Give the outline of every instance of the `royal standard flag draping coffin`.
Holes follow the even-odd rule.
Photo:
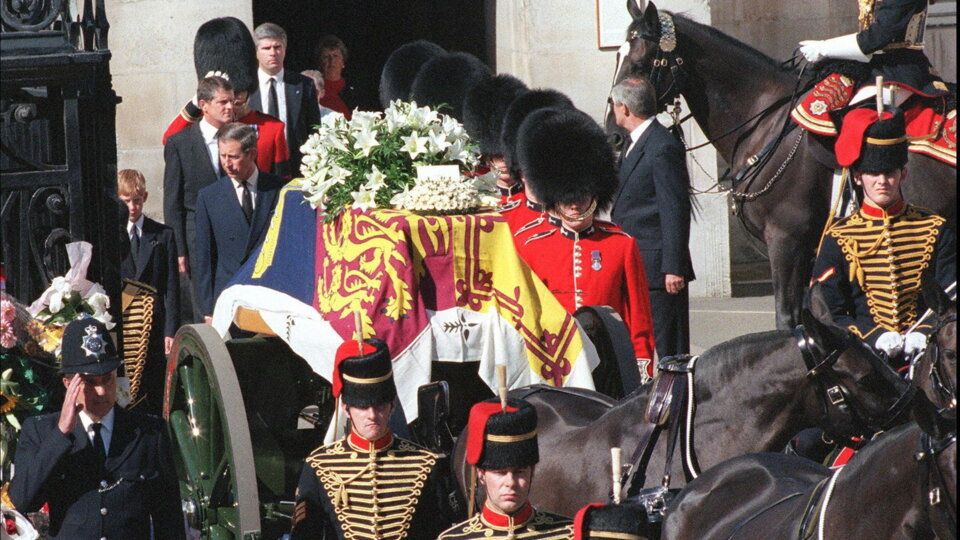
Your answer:
[[[239,307],[256,310],[266,325],[321,375],[330,380],[336,348],[346,339],[354,338],[359,312],[364,336],[384,338],[393,356],[395,381],[408,422],[417,417],[416,389],[430,381],[431,362],[479,362],[479,376],[494,390],[496,386],[495,364],[506,363],[510,388],[539,383],[593,388],[591,372],[598,362],[597,351],[573,318],[516,254],[508,227],[498,213],[456,216],[424,216],[397,210],[348,211],[327,223],[305,202],[296,180],[284,187],[264,241],[218,299],[214,313],[214,326],[225,337]]]

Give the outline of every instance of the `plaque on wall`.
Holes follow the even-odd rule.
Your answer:
[[[626,8],[624,0],[596,0],[597,38],[599,49],[617,49],[624,43],[627,29],[633,20]]]

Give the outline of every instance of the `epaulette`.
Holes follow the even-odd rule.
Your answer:
[[[598,229],[604,232],[612,234],[617,234],[625,236],[630,237],[630,235],[617,225],[610,223],[598,221],[594,221]]]
[[[537,240],[545,238],[555,233],[559,229],[552,229],[550,230],[535,234],[529,237],[524,243],[525,245]]]
[[[543,223],[544,219],[542,215],[520,227],[514,232],[514,236],[517,236],[524,232],[536,227]]]
[[[513,200],[497,207],[497,211],[502,213],[516,209],[520,205],[521,201],[519,200]]]

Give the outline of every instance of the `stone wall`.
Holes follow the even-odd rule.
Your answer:
[[[148,215],[162,221],[163,179],[163,152],[161,137],[167,126],[187,100],[195,93],[197,81],[193,65],[193,40],[198,26],[213,17],[234,16],[252,25],[252,0],[206,0],[199,2],[188,0],[106,0],[106,11],[111,24],[109,40],[113,57],[111,63],[114,89],[123,100],[117,110],[118,168],[138,168],[146,177],[150,194],[145,211]]]

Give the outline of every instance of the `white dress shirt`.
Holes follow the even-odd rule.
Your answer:
[[[259,174],[259,170],[255,169],[252,175],[247,181],[247,187],[250,192],[254,210],[256,209],[257,197],[256,187]],[[243,190],[239,180],[231,178],[236,195],[242,209],[242,204]]]
[[[221,171],[219,157],[218,143],[216,137],[218,129],[207,122],[205,118],[200,120],[199,125],[206,146],[208,150],[213,168],[218,177],[221,175]]]
[[[636,143],[643,134],[657,118],[651,117],[645,120],[636,128],[630,133],[631,143],[627,150],[627,152],[623,154],[625,158],[632,150]]]
[[[136,222],[130,222],[128,221],[127,225],[128,235],[132,241],[134,234],[134,229],[136,229],[138,235],[142,240],[143,232],[144,215],[142,213]]]
[[[287,126],[287,108],[285,92],[284,71],[282,68],[276,75],[270,75],[258,68],[259,91],[260,90],[262,113],[267,114],[269,110],[269,81],[272,77],[275,81],[275,87],[277,95],[278,111],[278,119],[285,123],[285,134],[288,141],[290,140],[289,130]]]
[[[109,412],[102,418],[100,422],[102,426],[100,430],[101,437],[103,441],[106,454],[109,455],[110,444],[112,439],[112,434],[114,425],[115,409],[111,408]],[[79,417],[91,443],[93,444],[95,433],[92,427],[94,423],[93,419],[89,416],[85,410],[80,410]]]

